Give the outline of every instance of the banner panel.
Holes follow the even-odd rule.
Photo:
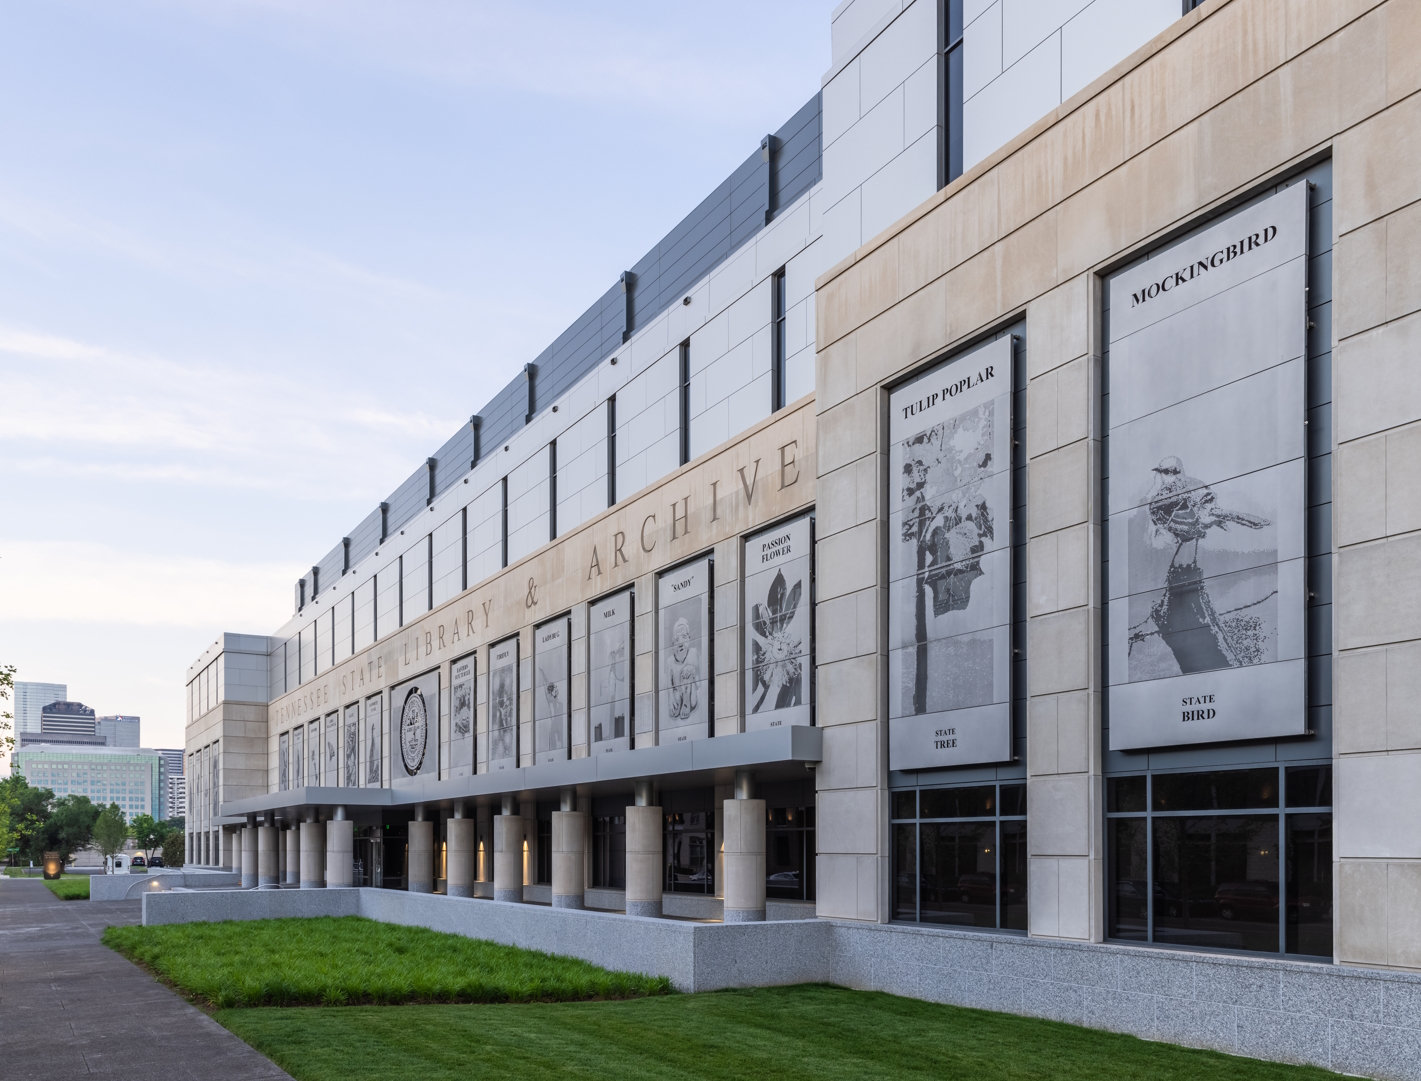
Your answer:
[[[591,603],[589,607],[589,685],[591,754],[596,755],[628,750],[632,744],[634,691],[632,673],[632,658],[634,654],[634,590],[627,589],[608,597]]]
[[[290,786],[290,732],[279,734],[278,747],[278,765],[279,791],[286,791]],[[200,777],[200,768],[194,771],[194,775]]]
[[[813,575],[814,515],[806,514],[747,538],[744,542],[744,621],[743,634],[745,731],[755,731],[786,725],[809,725],[813,723]]]
[[[569,616],[562,616],[534,628],[534,736],[536,764],[564,761],[569,758],[570,737],[569,688],[568,684],[571,630]]]
[[[365,759],[364,778],[364,786],[377,788],[383,786],[383,695],[375,695],[367,698],[365,702],[365,737],[363,742]]]
[[[490,742],[489,765],[490,773],[518,768],[519,682],[519,638],[514,636],[490,647],[489,674],[489,738]]]
[[[415,778],[438,779],[439,768],[440,672],[436,669],[397,685],[391,692],[392,744],[391,765],[391,780],[394,787]]]
[[[890,396],[889,617],[889,667],[890,769],[909,770],[1004,761],[1011,759],[1011,646],[1012,396],[1013,338],[1007,335],[945,361],[893,391]]]
[[[305,778],[306,786],[317,787],[321,785],[320,771],[322,758],[321,735],[321,722],[319,718],[306,724],[306,752],[307,758]]]
[[[342,746],[342,765],[339,783],[341,787],[358,787],[360,783],[359,755],[360,741],[359,702],[345,706],[343,717]]]
[[[292,728],[291,761],[292,774],[291,779],[291,788],[298,789],[305,786],[305,725],[299,725]]]
[[[1185,239],[1110,279],[1108,660],[1109,747],[1122,750],[1303,734],[1306,730],[1306,322],[1307,185],[1299,183]]]
[[[713,559],[707,556],[658,575],[658,590],[658,745],[705,738],[711,735],[710,719],[713,714],[711,683],[713,636]]]
[[[338,787],[339,737],[339,712],[333,711],[326,715],[324,722],[322,776],[322,784],[328,787]]]
[[[475,770],[475,723],[477,654],[470,654],[453,662],[451,666],[451,723],[449,777],[454,778],[472,776]]]

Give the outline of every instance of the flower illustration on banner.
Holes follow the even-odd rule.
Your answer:
[[[760,691],[750,711],[757,713],[761,711],[771,691],[776,692],[771,709],[776,710],[801,704],[802,694],[801,637],[792,630],[802,591],[802,582],[797,581],[788,591],[783,573],[778,571],[773,579],[765,604],[757,603],[753,606],[752,625],[758,637],[752,640],[753,691]]]
[[[557,682],[547,676],[543,669],[539,668],[539,680],[543,687],[548,709],[549,716],[554,717],[560,716],[560,695]]]

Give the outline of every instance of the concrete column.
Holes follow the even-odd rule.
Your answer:
[[[284,885],[299,885],[300,879],[300,857],[299,828],[297,824],[293,823],[283,832],[283,840],[284,858],[283,863],[284,871],[282,881]]]
[[[523,901],[523,839],[524,821],[522,816],[510,813],[504,813],[494,817],[494,898],[499,901],[518,902]],[[511,801],[506,801],[505,808],[511,808]]]
[[[332,820],[326,824],[326,884],[328,888],[352,887],[353,883],[353,822],[347,819],[345,807],[337,806]]]
[[[242,831],[241,840],[241,887],[245,889],[254,888],[258,885],[258,852],[257,829],[252,819]]]
[[[447,875],[446,890],[449,897],[470,897],[474,895],[474,885],[477,874],[477,822],[473,819],[464,817],[464,807],[462,803],[456,803],[453,810],[453,817],[447,822]]]
[[[412,893],[432,893],[434,888],[434,822],[425,820],[423,806],[416,806],[416,819],[408,824],[408,891]]]
[[[300,860],[300,889],[325,888],[325,824],[309,820],[301,824],[299,844]]]
[[[229,871],[240,868],[240,858],[236,850],[237,840],[237,835],[235,831],[222,828],[218,836],[221,846],[221,868]],[[217,853],[213,852],[213,857],[216,864]]]
[[[257,828],[257,866],[258,886],[279,886],[279,855],[280,833],[274,825],[262,825]]]
[[[724,905],[723,918],[725,922],[756,922],[765,920],[766,813],[765,800],[744,798],[724,800],[723,813],[725,843],[724,862]]]
[[[586,815],[576,809],[576,795],[574,790],[568,789],[562,792],[560,811],[553,813],[551,826],[552,866],[551,899],[553,908],[584,908],[584,875]]]
[[[659,918],[662,914],[664,860],[663,847],[663,818],[660,806],[651,806],[652,790],[650,780],[636,781],[635,797],[636,805],[626,808],[626,842],[625,895],[627,915]]]

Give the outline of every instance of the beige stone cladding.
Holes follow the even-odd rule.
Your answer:
[[[655,736],[655,595],[657,571],[711,551],[715,556],[716,735],[739,732],[740,538],[746,533],[814,504],[816,431],[813,396],[808,396],[637,494],[408,624],[269,705],[264,735],[264,792],[277,790],[278,734],[380,692],[416,674],[439,668],[441,689],[448,690],[450,662],[478,650],[478,772],[487,772],[486,749],[489,645],[518,634],[520,663],[520,765],[532,765],[533,627],[553,617],[573,611],[573,648],[586,649],[586,603],[630,584],[636,587],[635,662],[637,743],[645,747]],[[572,758],[589,754],[585,715],[587,668],[585,657],[571,664]],[[390,739],[386,727],[384,776],[388,785]]]
[[[884,387],[922,364],[1025,315],[1028,345],[1028,741],[1031,935],[1089,941],[1102,939],[1100,683],[1100,274],[1330,153],[1334,175],[1335,661],[1337,953],[1344,962],[1421,968],[1421,717],[1416,674],[1421,656],[1421,388],[1415,364],[1421,331],[1421,8],[1412,0],[1213,0],[1186,17],[817,280],[820,596],[818,622],[824,761],[820,769],[819,911],[825,915],[887,920],[884,611]]]

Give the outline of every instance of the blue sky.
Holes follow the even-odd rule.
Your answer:
[[[291,583],[606,288],[816,91],[829,62],[829,2],[684,4],[325,3],[317,0],[90,3],[0,4],[0,603],[0,662],[19,665],[18,678],[60,682],[101,713],[140,713],[146,746],[182,745],[184,669],[222,629],[269,633],[290,613]]]

